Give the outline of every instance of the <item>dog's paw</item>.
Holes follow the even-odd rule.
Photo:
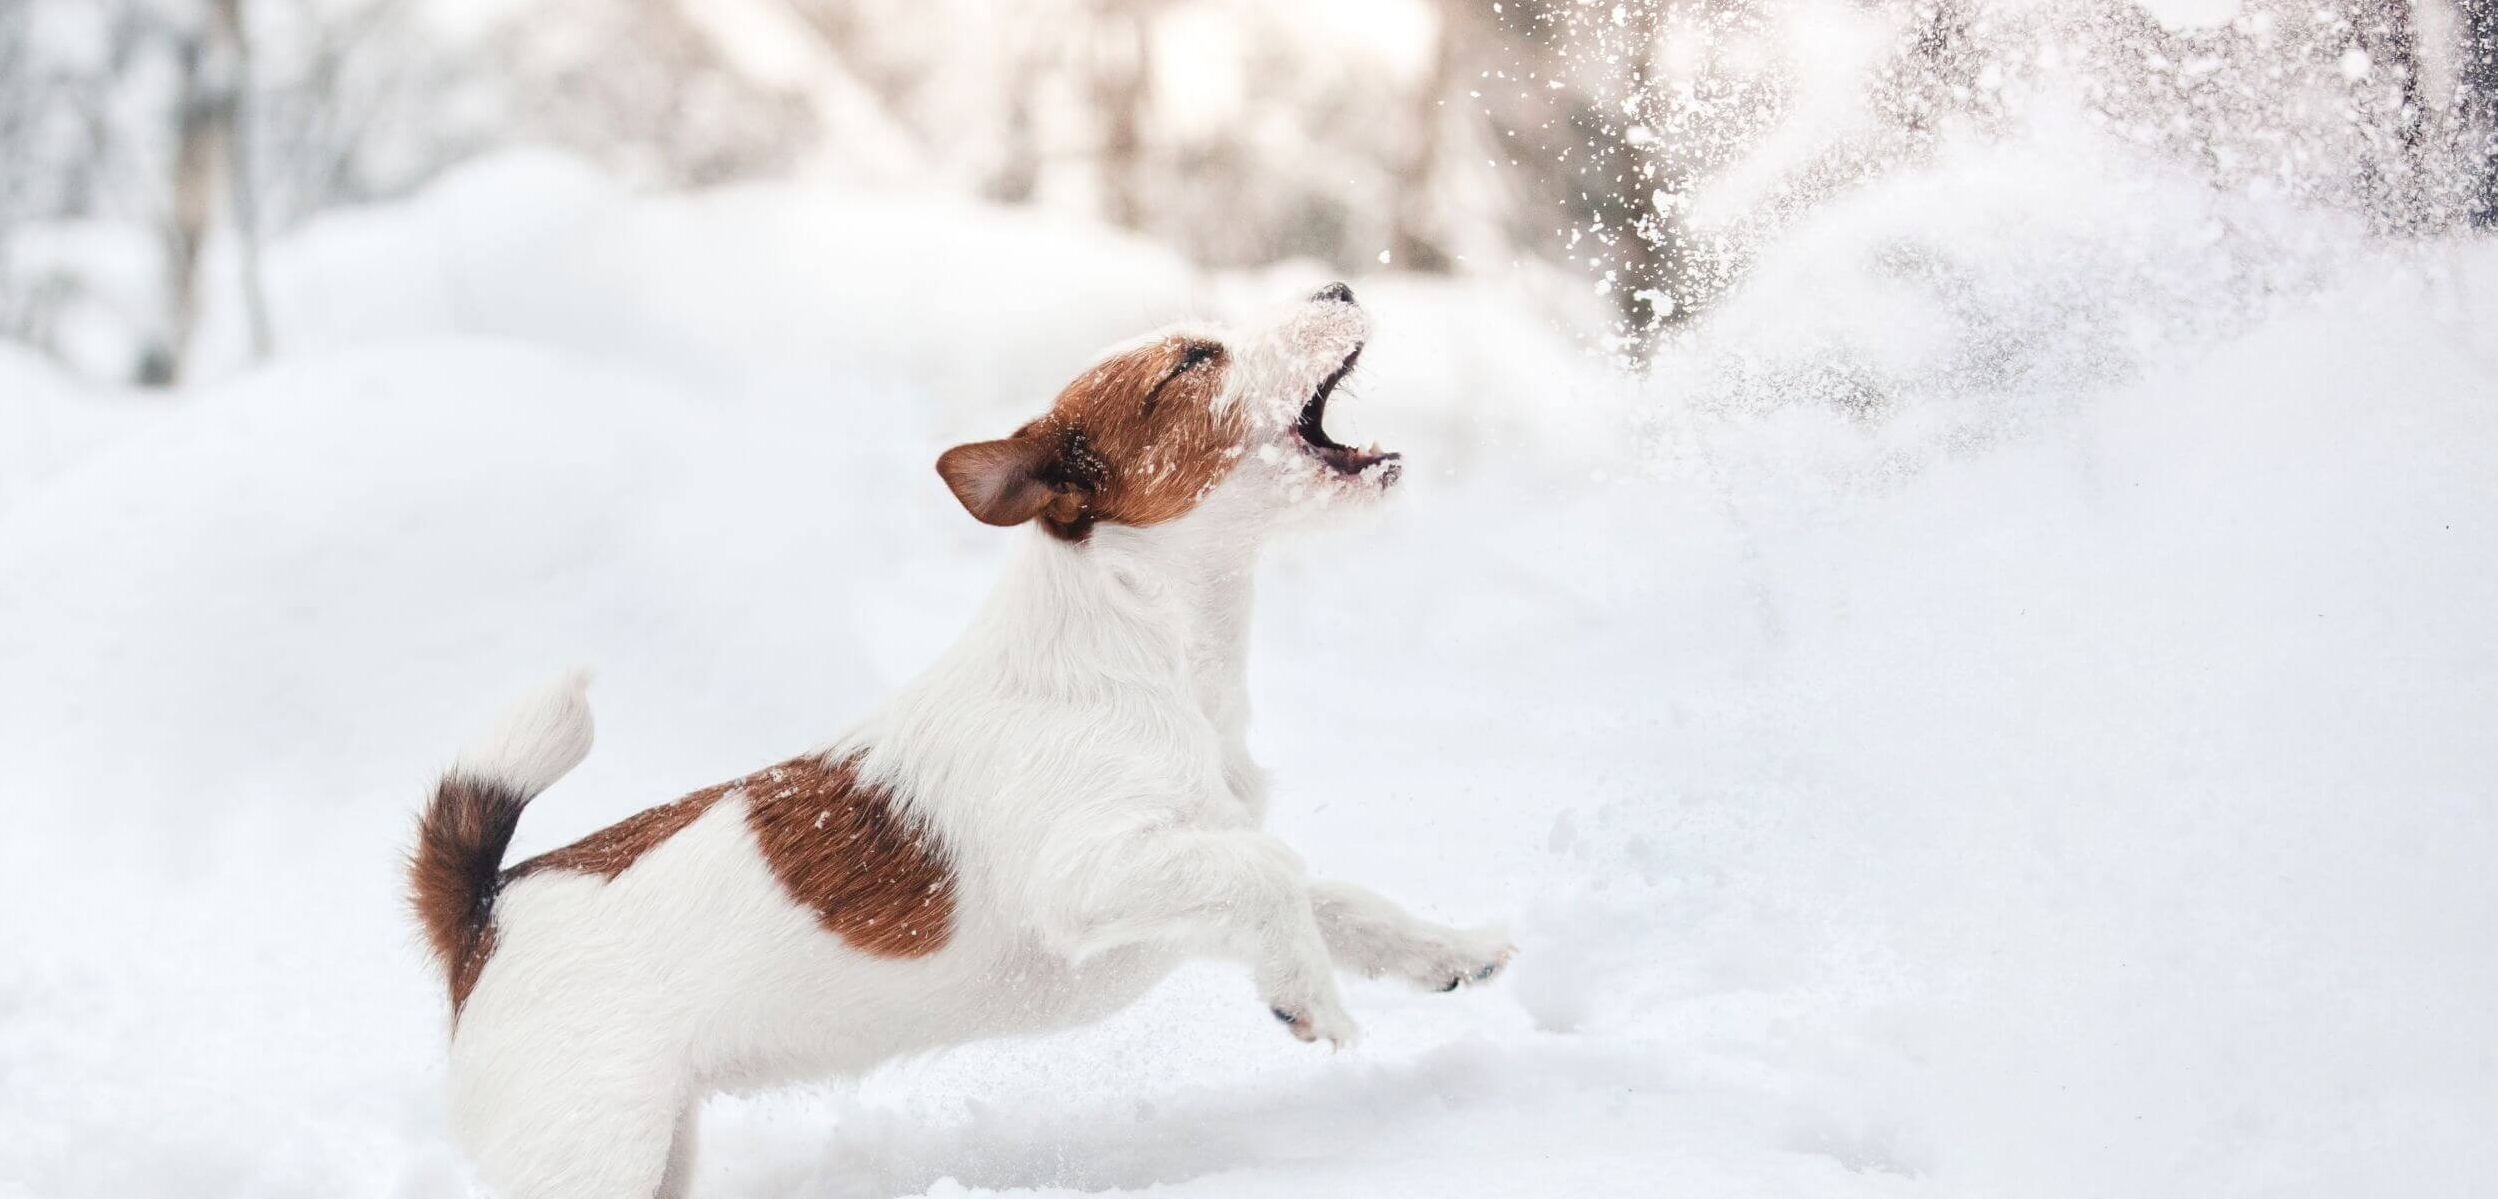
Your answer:
[[[1396,965],[1396,972],[1416,985],[1434,991],[1447,992],[1492,981],[1505,969],[1517,952],[1505,931],[1497,928],[1469,930],[1443,929],[1415,940]]]
[[[1309,969],[1292,971],[1264,989],[1270,1013],[1297,1039],[1307,1043],[1323,1041],[1338,1049],[1349,1048],[1357,1038],[1356,1025],[1343,1008],[1332,973],[1320,963]]]
[[[1334,1050],[1350,1049],[1358,1040],[1358,1030],[1349,1015],[1331,1000],[1297,1006],[1277,1005],[1270,1008],[1271,1013],[1296,1039],[1306,1043],[1324,1041]]]

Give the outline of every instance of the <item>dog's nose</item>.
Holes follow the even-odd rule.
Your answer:
[[[1330,301],[1349,304],[1354,302],[1353,292],[1347,284],[1340,281],[1331,283],[1315,292],[1310,299],[1314,301]]]

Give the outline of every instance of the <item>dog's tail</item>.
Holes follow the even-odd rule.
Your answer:
[[[409,857],[410,900],[432,951],[446,975],[456,1013],[492,949],[492,914],[502,859],[525,805],[581,762],[592,746],[593,727],[586,695],[588,672],[577,670],[510,710],[490,736],[470,747],[439,780],[421,817],[416,844]]]

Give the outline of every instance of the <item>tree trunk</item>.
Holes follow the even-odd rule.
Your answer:
[[[1445,272],[1450,264],[1449,251],[1433,233],[1433,182],[1438,170],[1445,124],[1442,111],[1461,59],[1465,0],[1444,0],[1438,11],[1439,23],[1431,66],[1415,96],[1412,151],[1396,177],[1390,242],[1392,261],[1411,271]]]
[[[221,204],[238,228],[243,296],[253,354],[266,355],[269,340],[247,168],[239,128],[244,63],[240,0],[209,0],[208,20],[199,32],[186,36],[179,50],[182,85],[178,111],[171,211],[166,233],[166,285],[169,314],[163,340],[141,365],[141,383],[162,386],[184,383],[190,375],[201,306],[200,259]]]
[[[200,259],[214,211],[217,174],[228,157],[224,144],[231,132],[232,108],[230,93],[210,77],[212,53],[206,37],[187,37],[179,51],[182,85],[177,114],[177,137],[165,247],[167,321],[160,340],[141,367],[141,383],[166,387],[186,380],[200,308],[199,285]]]
[[[1099,163],[1105,216],[1124,228],[1142,228],[1146,217],[1143,189],[1143,128],[1151,91],[1150,23],[1144,0],[1112,0],[1097,27],[1093,94],[1105,121]]]
[[[2457,109],[2464,142],[2464,167],[2471,192],[2467,204],[2469,220],[2477,228],[2498,227],[2498,0],[2457,0]]]
[[[242,0],[215,0],[216,29],[226,42],[233,66],[228,119],[226,181],[239,252],[239,276],[250,348],[254,361],[266,360],[272,349],[272,335],[263,280],[258,195],[251,162],[251,114],[248,109],[252,88],[250,44],[243,21]]]
[[[2367,118],[2371,153],[2361,187],[2376,217],[2389,232],[2425,232],[2436,224],[2426,197],[2421,141],[2424,115],[2420,101],[2418,56],[2410,0],[2366,0],[2351,14],[2356,44],[2371,64],[2359,109]]]
[[[1623,277],[1612,294],[1629,332],[1642,343],[1638,352],[1644,356],[1646,343],[1664,328],[1684,323],[1696,312],[1696,271],[1691,244],[1676,207],[1693,183],[1669,137],[1653,136],[1643,144],[1626,139],[1618,151],[1633,167],[1617,196],[1629,229],[1621,245]],[[1665,5],[1643,5],[1631,10],[1624,23],[1626,34],[1624,85],[1630,95],[1645,97],[1641,116],[1651,129],[1662,129],[1661,117],[1671,88],[1657,62],[1667,14]]]

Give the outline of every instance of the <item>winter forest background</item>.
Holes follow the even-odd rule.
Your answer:
[[[466,1181],[442,1130],[440,996],[399,905],[396,858],[429,775],[514,692],[574,663],[599,668],[600,749],[523,822],[519,854],[827,738],[940,650],[978,602],[1009,542],[963,518],[929,469],[941,447],[1013,428],[1103,344],[1191,314],[1250,318],[1333,277],[1350,280],[1379,325],[1346,430],[1409,452],[1405,492],[1375,519],[1277,548],[1265,576],[1253,680],[1278,829],[1313,860],[1452,920],[1509,922],[1525,952],[1503,986],[1449,998],[1356,987],[1364,1047],[1331,1059],[1279,1037],[1230,972],[1192,969],[1104,1027],[896,1064],[860,1082],[713,1103],[698,1195],[2479,1195],[2498,1190],[2498,636],[2498,0],[1031,0],[0,0],[0,1196],[460,1196]]]
[[[262,248],[330,212],[406,197],[461,165],[517,147],[556,147],[634,187],[698,189],[773,178],[1035,207],[1134,232],[1215,269],[1300,260],[1341,273],[1382,264],[1431,275],[1529,274],[1556,292],[1580,275],[1604,280],[1624,332],[1641,337],[1692,320],[1737,279],[1761,243],[1828,200],[1929,160],[1943,138],[2003,133],[2050,101],[2216,185],[2348,208],[2388,235],[2424,236],[2498,218],[2492,127],[2498,123],[2498,10],[2477,0],[2240,6],[2231,0],[1984,5],[1967,0],[1842,4],[1405,0],[1265,4],[1146,0],[547,0],[15,0],[0,16],[0,220],[0,330],[95,379],[156,384],[193,381],[280,349]],[[200,323],[230,306],[229,347]]]

